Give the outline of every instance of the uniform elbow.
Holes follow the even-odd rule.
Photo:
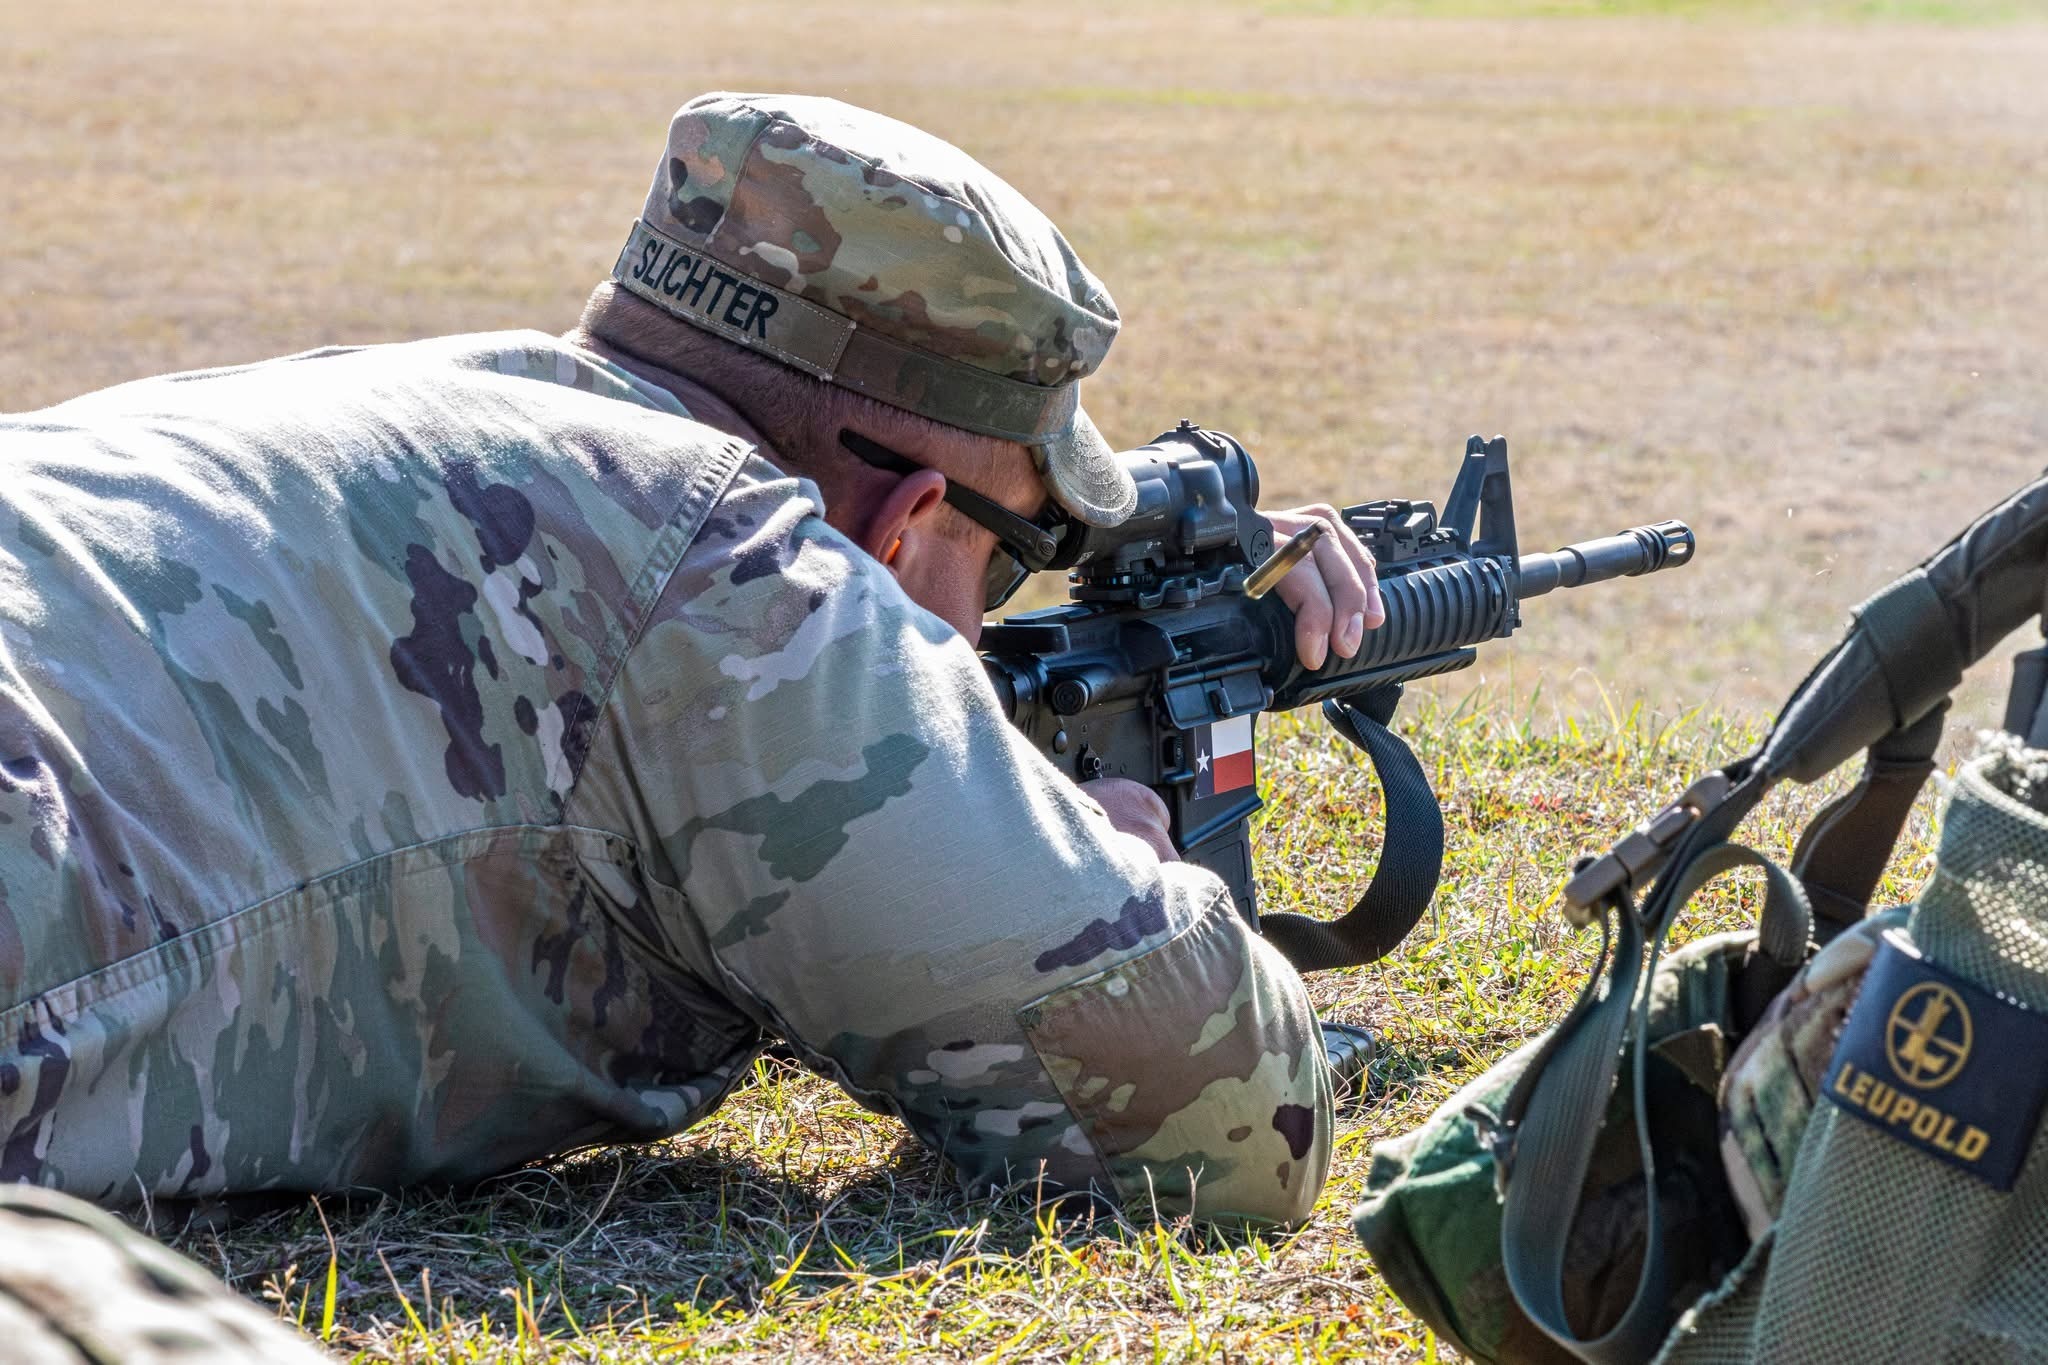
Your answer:
[[[1299,978],[1269,946],[1252,936],[1224,900],[1166,945],[1051,994],[1030,1010],[1024,1029],[1076,1122],[1075,1136],[1099,1162],[1109,1190],[1130,1215],[1292,1225],[1310,1216],[1327,1175],[1333,1138],[1333,1089],[1317,1022]]]

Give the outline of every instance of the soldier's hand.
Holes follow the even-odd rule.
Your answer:
[[[1362,542],[1343,523],[1336,510],[1325,503],[1268,514],[1278,544],[1318,520],[1327,524],[1310,557],[1291,570],[1274,589],[1294,614],[1297,656],[1305,669],[1321,668],[1332,651],[1347,659],[1357,655],[1365,631],[1378,627],[1386,620],[1373,558]]]
[[[1102,808],[1114,828],[1123,833],[1133,835],[1145,841],[1161,861],[1178,861],[1178,853],[1169,837],[1170,815],[1163,801],[1151,788],[1128,778],[1104,777],[1081,783],[1081,790]]]

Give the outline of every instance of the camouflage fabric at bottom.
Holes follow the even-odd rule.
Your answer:
[[[0,490],[0,1174],[104,1200],[472,1180],[574,1145],[672,1134],[710,1112],[766,1035],[783,1035],[866,1104],[901,1117],[975,1185],[1042,1179],[1159,1211],[1298,1222],[1321,1190],[1332,1140],[1330,1076],[1300,978],[1237,919],[1219,882],[1198,868],[1159,864],[1013,732],[967,642],[906,597],[891,574],[825,523],[820,495],[598,356],[521,332],[327,353],[129,385],[0,422],[11,477]]]
[[[1903,906],[1859,921],[1814,956],[1768,1006],[1730,1060],[1720,1088],[1720,1141],[1724,1168],[1750,1237],[1759,1239],[1778,1216],[1825,1072],[1883,930],[1904,925],[1909,908]]]
[[[0,1354],[16,1365],[314,1365],[328,1358],[287,1328],[228,1291],[198,1267],[107,1214],[54,1192],[19,1186],[0,1186],[0,1343]]]

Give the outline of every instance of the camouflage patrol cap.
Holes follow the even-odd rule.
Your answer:
[[[1069,513],[1093,525],[1117,525],[1135,508],[1136,488],[1078,402],[1078,383],[1100,365],[1120,323],[1112,300],[1053,224],[1017,191],[957,148],[898,121],[825,98],[715,93],[692,100],[676,114],[646,205],[612,273],[618,285],[687,322],[840,386],[955,427],[1029,446],[1051,494]]]

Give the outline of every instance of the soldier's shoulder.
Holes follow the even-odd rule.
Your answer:
[[[461,385],[467,377],[529,381],[606,398],[684,418],[693,416],[673,393],[583,347],[535,329],[516,329],[371,344],[323,346],[261,360],[147,376],[85,393],[34,413],[0,414],[0,419],[17,423],[46,416],[61,423],[89,425],[92,418],[124,413],[172,411],[208,404],[208,397],[257,388],[273,390],[310,389],[336,396],[362,396],[383,389],[430,389]]]
[[[283,358],[274,365],[337,360],[415,382],[465,374],[533,382],[696,420],[685,404],[667,389],[574,342],[531,328],[495,332],[460,334],[357,348],[325,348]]]
[[[783,469],[772,452],[755,448],[745,455],[683,555],[665,596],[672,607],[693,615],[728,615],[761,625],[764,611],[779,621],[778,637],[818,612],[830,612],[844,629],[851,616],[922,613],[901,589],[893,574],[827,520],[827,501],[813,479]]]
[[[980,667],[957,633],[906,595],[893,573],[825,519],[825,500],[811,480],[792,475],[757,453],[744,459],[661,588],[633,651],[632,674],[649,690],[640,700],[660,712],[649,723],[670,732],[681,724],[713,748],[740,710],[774,697],[772,708],[789,725],[832,735],[829,747],[844,750],[858,732],[872,735],[914,730],[917,710],[947,709],[947,698],[978,685]],[[686,698],[669,680],[686,672],[696,678]],[[689,720],[662,710],[681,705]]]

